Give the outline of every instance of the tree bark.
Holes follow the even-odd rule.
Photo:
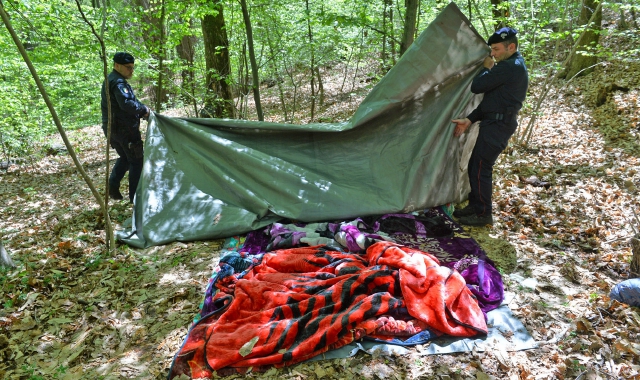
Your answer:
[[[176,46],[176,52],[186,66],[187,67],[181,70],[182,85],[183,89],[188,88],[189,93],[183,92],[182,97],[184,102],[193,105],[196,117],[198,117],[198,112],[196,96],[196,90],[194,72],[195,45],[197,41],[196,37],[192,35],[188,36],[183,36],[179,45]]]
[[[578,75],[584,75],[591,71],[590,67],[597,63],[597,57],[588,51],[594,48],[597,44],[599,40],[599,32],[601,28],[602,16],[602,6],[600,2],[596,4],[596,0],[583,0],[582,8],[579,20],[580,25],[585,26],[585,29],[578,39],[568,58],[563,65],[564,69],[557,77],[570,79]]]
[[[505,26],[504,20],[509,17],[508,4],[502,5],[504,3],[508,3],[508,0],[491,0],[492,8],[492,13],[494,21],[494,26],[495,30]]]
[[[393,31],[392,16],[391,18],[392,10],[392,4],[391,0],[383,0],[383,20],[382,31],[383,31],[381,60],[383,70],[387,65],[388,54],[387,51],[387,46],[389,33],[387,25],[390,25],[391,31],[391,35]],[[390,37],[389,40],[393,40]]]
[[[310,65],[311,81],[310,79],[311,97],[311,101],[310,120],[313,121],[315,116],[315,100],[316,96],[315,91],[315,62],[314,47],[312,31],[311,24],[311,14],[309,4],[309,0],[306,0],[307,21],[308,33],[308,39],[309,41],[311,61]]]
[[[231,72],[229,54],[229,45],[223,11],[222,2],[218,1],[214,4],[215,14],[203,16],[202,27],[207,74],[206,75],[206,86],[207,90],[204,101],[204,108],[200,115],[203,117],[234,118],[235,114],[235,108],[230,84],[228,82],[231,76]]]
[[[102,7],[103,7],[102,2],[102,0],[91,0],[92,6],[93,8],[98,9]],[[107,8],[111,6],[110,1],[111,0],[106,0],[106,3],[103,5]]]
[[[163,17],[164,0],[135,0],[135,3],[145,11],[139,13],[145,24],[150,26],[150,27],[144,38],[145,47],[153,58],[159,62],[158,72],[159,78],[158,85],[154,85],[152,80],[146,79],[150,87],[150,93],[156,106],[156,110],[160,111],[157,105],[163,103],[168,102],[169,94],[166,90],[157,87],[162,87],[161,81],[166,77],[171,77],[171,73],[163,66],[164,44],[164,31],[165,27]],[[144,82],[146,78],[139,78]]]
[[[249,55],[252,71],[253,91],[256,110],[259,121],[264,121],[264,118],[261,106],[259,87],[259,76],[254,47],[252,29],[249,12],[247,7],[246,0],[241,0],[241,6],[246,29],[248,47],[249,51]]]
[[[632,256],[630,268],[630,278],[640,278],[640,234],[638,234],[631,238],[630,242],[632,249]]]
[[[405,17],[403,36],[400,49],[400,56],[402,56],[413,42],[416,29],[417,12],[419,4],[419,0],[405,0],[405,4],[406,8]]]
[[[276,65],[275,61],[277,53],[273,43],[271,39],[271,34],[266,32],[266,36],[269,49],[269,52],[271,56],[269,60],[269,64],[271,67],[272,76],[276,77],[276,84],[278,87],[279,97],[283,112],[284,120],[288,121],[287,105],[285,99],[283,87],[281,83],[279,71]]]
[[[392,38],[390,38],[390,45],[392,62],[391,66],[394,66],[396,62],[396,39],[394,38],[394,15],[393,8],[390,6],[392,5],[391,0],[389,0],[389,6],[390,4],[389,13],[389,22],[391,30],[390,35]]]
[[[163,90],[164,84],[164,78],[165,40],[165,27],[166,13],[165,0],[161,0],[161,14],[159,24],[158,26],[160,35],[159,40],[158,58],[159,62],[158,73],[158,84],[156,90],[156,105],[155,107],[158,112],[160,112],[162,105],[162,103],[168,100],[168,94]]]

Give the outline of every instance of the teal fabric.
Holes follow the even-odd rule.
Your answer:
[[[489,51],[487,45],[456,6],[452,2],[444,9],[365,99],[349,122],[297,125],[222,119],[181,119],[155,114],[150,117],[147,133],[143,174],[136,192],[132,230],[122,232],[119,237],[132,246],[145,247],[173,242],[220,238],[243,233],[285,218],[307,222],[346,219],[367,215],[412,211],[464,200],[470,190],[466,173],[467,162],[477,134],[477,127],[459,138],[454,138],[451,119],[466,116],[482,99],[468,90],[471,82]]]

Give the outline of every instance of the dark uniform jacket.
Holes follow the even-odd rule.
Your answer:
[[[512,56],[505,60],[499,62],[490,70],[484,67],[474,79],[471,86],[471,91],[476,94],[484,93],[483,99],[478,107],[467,117],[473,123],[480,120],[502,120],[506,123],[511,124],[516,121],[517,114],[521,108],[528,88],[528,72],[522,56],[516,51]]]
[[[147,112],[146,106],[137,100],[131,87],[123,76],[114,69],[108,76],[111,103],[112,119],[111,133],[112,139],[121,141],[134,142],[140,141],[141,137],[139,129],[140,120]],[[108,108],[106,94],[105,84],[103,83],[101,92],[102,124],[103,131],[106,133],[108,122]]]

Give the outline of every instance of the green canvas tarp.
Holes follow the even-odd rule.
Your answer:
[[[348,122],[299,125],[224,119],[193,119],[172,118],[157,114],[151,115],[146,136],[144,169],[136,194],[131,230],[120,232],[119,238],[132,246],[145,247],[177,241],[205,240],[241,234],[283,219],[310,222],[347,219],[361,216],[412,211],[464,200],[469,190],[466,167],[478,129],[454,139],[452,118],[463,117],[477,105],[481,98],[470,93],[469,85],[489,51],[488,46],[457,7],[451,2],[416,40],[397,63],[371,91]]]

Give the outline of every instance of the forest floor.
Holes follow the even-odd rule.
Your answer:
[[[555,82],[547,87],[534,78],[528,103],[533,105],[544,88],[552,88],[541,107],[531,138],[526,145],[515,141],[500,158],[495,171],[495,225],[469,231],[501,266],[511,309],[539,344],[539,348],[508,353],[500,351],[421,356],[422,347],[415,348],[410,355],[389,357],[359,354],[351,358],[302,363],[285,369],[227,377],[265,379],[568,379],[598,379],[640,378],[640,310],[609,300],[610,288],[628,277],[632,252],[628,241],[640,227],[638,216],[640,179],[639,105],[640,71],[639,63],[610,62],[597,66],[592,74],[567,82]],[[53,154],[0,171],[0,235],[18,267],[0,271],[0,379],[163,379],[198,310],[206,286],[219,257],[224,240],[178,243],[146,249],[135,249],[122,245],[114,256],[105,255],[103,220],[88,189],[66,154]],[[105,173],[104,142],[99,126],[68,132],[83,165],[95,183],[102,184]],[[326,81],[327,103],[318,117],[325,121],[347,120],[373,84],[364,80],[355,84],[348,96],[337,95],[342,77]],[[129,202],[116,202],[111,209],[111,219],[120,225],[132,214]],[[278,102],[274,88],[264,91],[266,115]],[[519,133],[525,130],[533,109],[525,110]],[[511,264],[499,258],[514,253],[517,260]],[[54,135],[48,145],[61,143]]]

